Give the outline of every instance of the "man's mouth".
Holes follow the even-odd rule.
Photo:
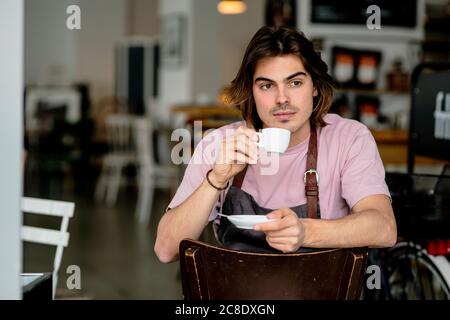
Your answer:
[[[277,120],[288,120],[293,117],[296,113],[297,112],[289,111],[281,111],[273,114],[276,119],[277,117]]]

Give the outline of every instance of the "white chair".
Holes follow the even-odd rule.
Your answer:
[[[104,157],[100,176],[96,186],[95,195],[96,200],[101,203],[106,195],[106,202],[110,207],[116,203],[119,189],[122,181],[123,168],[129,165],[137,165],[137,157],[135,147],[133,141],[133,128],[135,116],[124,114],[113,114],[106,117],[106,133],[108,145],[110,150],[108,154]]]
[[[147,225],[149,222],[153,203],[154,189],[157,187],[175,189],[178,181],[178,169],[173,165],[156,164],[154,157],[154,147],[152,135],[153,131],[153,127],[150,121],[145,117],[140,117],[135,119],[134,132],[138,163],[138,186],[139,188],[137,205],[135,215],[139,222]]]
[[[21,208],[24,213],[28,213],[52,216],[61,217],[61,224],[59,230],[38,227],[26,226],[22,226],[21,231],[21,237],[23,241],[48,245],[56,246],[56,251],[53,266],[53,297],[54,299],[57,286],[59,268],[60,268],[64,247],[67,247],[69,243],[69,236],[68,229],[69,219],[73,217],[75,206],[75,204],[71,202],[67,202],[51,200],[23,197],[22,200]]]

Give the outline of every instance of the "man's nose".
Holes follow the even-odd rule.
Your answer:
[[[278,91],[277,99],[277,103],[278,105],[289,104],[289,98],[284,88],[279,88]]]

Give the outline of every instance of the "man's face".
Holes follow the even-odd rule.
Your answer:
[[[313,96],[317,95],[311,77],[306,71],[301,60],[295,55],[290,54],[288,55],[264,58],[258,61],[253,78],[253,86],[252,90],[258,114],[265,127],[275,127],[288,129],[293,133],[299,133],[305,130],[304,134],[308,134],[309,126],[304,124],[309,124],[309,119],[312,112],[313,102]]]

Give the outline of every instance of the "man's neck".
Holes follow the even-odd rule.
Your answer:
[[[310,124],[308,120],[304,125],[295,132],[292,132],[291,135],[290,142],[288,148],[290,148],[301,143],[307,139],[310,133]]]

